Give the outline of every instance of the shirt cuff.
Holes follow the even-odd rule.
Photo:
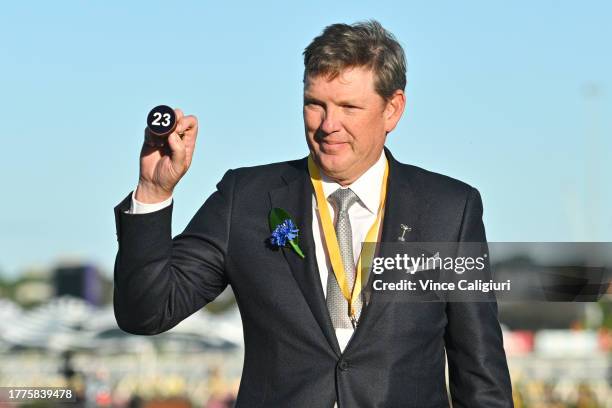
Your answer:
[[[173,196],[171,196],[167,199],[161,202],[157,203],[144,203],[140,202],[135,199],[135,193],[136,189],[134,189],[132,193],[132,198],[130,208],[126,213],[131,214],[144,214],[154,212],[160,210],[169,206],[172,202]]]

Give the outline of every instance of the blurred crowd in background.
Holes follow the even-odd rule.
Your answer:
[[[75,391],[78,400],[70,406],[97,407],[195,407],[218,408],[232,407],[238,390],[243,359],[242,326],[233,295],[229,289],[214,302],[185,320],[168,332],[154,336],[136,336],[124,333],[116,325],[112,305],[112,283],[96,266],[72,262],[41,270],[26,271],[17,279],[0,281],[0,387],[69,387]],[[589,408],[612,407],[612,366],[610,358],[612,343],[612,295],[606,294],[597,302],[499,302],[500,319],[504,333],[504,343],[513,382],[515,404],[516,408]],[[16,406],[33,407],[58,406],[55,402],[38,400]]]

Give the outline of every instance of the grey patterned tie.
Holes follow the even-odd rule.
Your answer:
[[[355,265],[353,252],[352,231],[348,213],[348,209],[359,200],[358,196],[349,188],[344,189],[339,188],[328,197],[336,211],[336,216],[335,229],[342,259],[349,287],[352,291],[355,280]],[[353,328],[349,313],[349,304],[343,295],[334,273],[331,269],[327,281],[327,293],[326,302],[334,328]],[[361,296],[353,302],[357,311],[356,316],[358,319],[362,306]]]

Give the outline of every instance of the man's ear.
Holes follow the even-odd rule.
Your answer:
[[[387,101],[383,115],[385,123],[385,130],[387,133],[392,131],[396,126],[403,113],[405,107],[406,99],[404,91],[397,89],[393,94]]]

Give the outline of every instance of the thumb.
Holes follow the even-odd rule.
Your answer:
[[[178,173],[182,175],[184,173],[185,169],[186,148],[185,144],[175,131],[168,138],[168,142],[171,152],[171,160],[173,167]]]

